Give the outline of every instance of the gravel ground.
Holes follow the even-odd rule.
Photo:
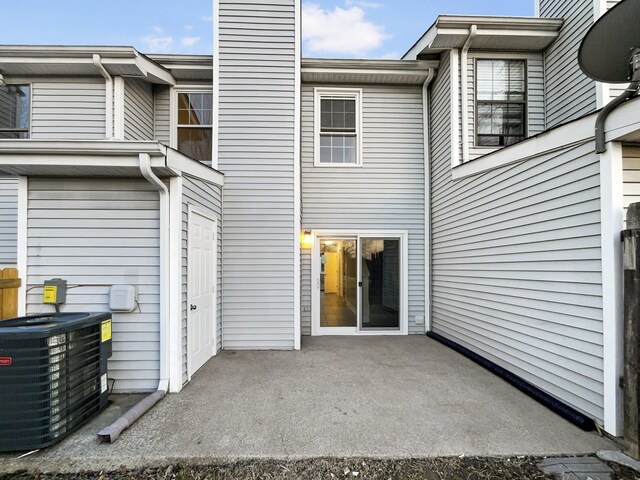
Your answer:
[[[254,480],[299,479],[311,480],[320,479],[378,479],[382,480],[397,479],[407,480],[412,479],[437,480],[448,479],[455,480],[514,479],[552,479],[540,472],[535,465],[543,459],[536,457],[499,458],[456,457],[452,458],[388,460],[374,459],[343,459],[323,458],[306,460],[278,461],[267,460],[218,463],[205,466],[173,466],[130,470],[123,467],[118,471],[110,472],[83,472],[76,474],[61,474],[36,472],[20,472],[10,475],[0,473],[0,480],[169,480],[250,479]],[[610,464],[614,471],[616,480],[640,479],[640,474],[629,469],[614,464]]]

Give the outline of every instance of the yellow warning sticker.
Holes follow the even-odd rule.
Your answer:
[[[44,287],[44,297],[43,302],[46,303],[56,303],[57,295],[57,286],[52,285],[48,285]]]
[[[101,342],[104,342],[112,339],[112,321],[110,320],[106,320],[101,323]]]

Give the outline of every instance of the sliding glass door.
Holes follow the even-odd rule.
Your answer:
[[[314,265],[316,287],[313,316],[314,334],[328,335],[401,333],[406,331],[406,311],[402,308],[406,298],[403,261],[406,254],[402,235],[355,235],[342,235],[318,236],[316,244]]]

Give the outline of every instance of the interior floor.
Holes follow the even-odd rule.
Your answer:
[[[327,293],[321,292],[320,305],[321,303],[320,321],[321,327],[356,327],[357,323],[356,313],[347,305],[342,297],[336,293]]]

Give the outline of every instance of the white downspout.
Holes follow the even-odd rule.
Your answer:
[[[101,60],[101,56],[98,54],[93,54],[93,62],[105,79],[105,108],[106,124],[105,126],[106,130],[105,135],[107,139],[112,139],[114,135],[113,123],[114,119],[113,104],[114,104],[113,97],[113,78],[104,67]]]
[[[469,146],[468,121],[469,119],[468,98],[467,66],[468,52],[477,33],[477,25],[471,25],[467,39],[461,51],[460,57],[461,65],[460,75],[461,87],[461,135],[462,141],[461,146],[462,154],[461,163],[463,164],[467,162],[469,158]]]
[[[168,188],[152,171],[150,163],[150,155],[142,152],[139,156],[139,165],[140,171],[144,178],[159,191],[159,223],[160,287],[160,336],[159,355],[160,361],[158,390],[168,392],[169,376],[169,346],[168,341],[169,299],[170,287],[168,269],[170,233],[169,216],[170,205]]]
[[[169,268],[170,258],[169,254],[170,240],[170,207],[169,188],[153,173],[150,163],[150,155],[145,153],[139,153],[139,169],[144,178],[159,191],[159,255],[160,277],[160,323],[159,328],[160,332],[159,353],[159,380],[157,390],[144,398],[121,416],[113,423],[100,431],[97,435],[99,441],[112,443],[117,440],[122,432],[132,425],[167,394],[169,386],[169,337],[168,333],[170,314],[170,281]]]
[[[435,75],[435,68],[429,68],[428,75],[422,87],[423,113],[423,141],[424,163],[424,213],[425,271],[425,333],[431,331],[431,293],[430,289],[431,267],[430,222],[430,182],[431,178],[430,163],[430,151],[429,138],[430,134],[429,123],[430,113],[428,88]]]

